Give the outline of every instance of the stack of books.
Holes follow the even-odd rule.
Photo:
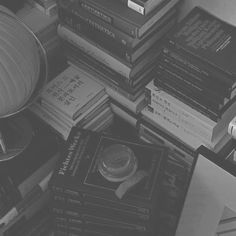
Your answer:
[[[29,109],[36,114],[66,140],[72,127],[75,126],[83,127],[88,129],[97,130],[101,130],[110,125],[113,119],[113,114],[110,107],[109,98],[105,91],[104,87],[95,81],[89,76],[73,67],[69,66],[47,84],[43,90],[39,99]]]
[[[111,98],[123,107],[126,107],[134,113],[139,113],[141,109],[145,106],[144,90],[144,86],[152,79],[154,66],[161,48],[163,36],[176,24],[179,0],[166,0],[154,2],[152,11],[147,10],[144,15],[138,13],[121,2],[113,0],[98,0],[80,1],[74,0],[69,2],[65,0],[58,0],[58,14],[59,20],[58,33],[64,44],[65,54],[70,64],[76,66],[90,74],[93,74],[95,79],[106,87],[107,92]],[[155,1],[146,1],[146,5],[150,2]]]
[[[149,105],[144,109],[143,114],[152,124],[156,123],[188,144],[195,149],[202,144],[212,149],[214,149],[223,139],[227,139],[227,134],[228,124],[236,114],[236,95],[235,76],[236,72],[234,63],[236,43],[235,35],[236,31],[235,27],[221,20],[200,7],[195,7],[178,25],[167,37],[160,55],[154,78],[146,87],[146,91],[145,95]]]
[[[142,236],[146,235],[155,236],[153,235],[173,236],[177,226],[178,220],[183,204],[192,167],[183,160],[187,154],[181,155],[177,152],[173,152],[166,146],[161,144],[157,145],[149,144],[129,138],[119,137],[105,133],[91,131],[74,127],[71,132],[49,185],[53,192],[52,211],[56,235],[109,235],[113,236],[126,235],[138,235]],[[187,156],[193,161],[194,156]]]
[[[29,111],[28,111],[16,118],[11,119],[11,122],[4,125],[4,129],[8,130],[6,138],[10,140],[8,147],[9,153],[12,151],[11,145],[16,144],[21,148],[19,144],[28,142],[28,145],[20,153],[20,154],[8,160],[2,161],[0,163],[0,174],[1,178],[0,185],[1,192],[0,203],[0,235],[6,235],[10,236],[21,235],[20,233],[23,228],[34,230],[36,236],[42,230],[46,231],[48,227],[46,224],[39,228],[34,227],[29,223],[34,216],[40,212],[42,208],[46,207],[52,199],[51,191],[48,188],[48,184],[60,155],[60,152],[64,142],[40,120]],[[17,127],[19,121],[22,127],[22,132],[18,135],[14,137],[13,134]],[[29,234],[21,234],[25,236]]]

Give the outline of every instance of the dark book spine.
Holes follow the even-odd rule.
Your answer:
[[[78,6],[79,7],[80,7],[84,10],[94,15],[100,19],[113,26],[134,38],[138,38],[139,36],[139,28],[131,23],[132,22],[125,21],[121,18],[115,15],[111,15],[111,13],[104,12],[104,11],[99,8],[99,6],[94,6],[94,4],[92,2],[80,0]]]
[[[202,85],[198,83],[194,83],[191,78],[192,78],[190,74],[186,72],[176,65],[171,62],[168,58],[162,57],[161,57],[159,61],[159,71],[160,69],[164,75],[166,73],[172,75],[175,81],[179,83],[179,85],[183,85],[183,89],[185,87],[190,90],[195,94],[196,92],[197,96],[201,97],[206,101],[208,100],[214,103],[218,104],[223,106],[229,100],[223,95],[221,95],[218,91],[218,93],[210,87],[202,84]]]
[[[201,104],[216,113],[220,113],[219,112],[222,107],[222,106],[213,99],[202,93],[193,90],[192,86],[190,84],[189,86],[183,83],[183,77],[179,75],[172,71],[171,71],[159,64],[157,68],[157,74],[158,80],[170,85],[171,87],[175,87],[175,89],[179,91],[179,93],[185,94],[185,96],[192,97],[190,98],[194,100],[198,103]]]
[[[162,89],[171,95],[176,98],[193,108],[205,115],[214,121],[216,121],[216,122],[220,119],[221,115],[221,114],[215,112],[205,106],[192,98],[191,96],[188,96],[180,91],[181,90],[176,89],[175,86],[172,85],[164,81],[159,79],[158,77],[154,79],[154,83],[158,88]]]
[[[186,51],[181,47],[174,43],[173,41],[169,40],[168,45],[163,49],[163,53],[173,59],[180,65],[181,65],[188,70],[198,76],[198,79],[203,83],[205,82],[210,83],[214,86],[213,84],[217,84],[217,85],[221,86],[222,90],[230,91],[235,87],[234,83],[230,77],[225,73],[200,60],[190,53]]]
[[[102,205],[108,208],[113,209],[117,209],[117,208],[121,211],[135,214],[141,218],[147,218],[149,217],[151,213],[151,209],[146,207],[133,205],[131,204],[127,204],[120,202],[116,202],[112,200],[108,200],[101,197],[94,196],[90,194],[77,191],[75,191],[68,189],[64,189],[60,187],[54,186],[52,186],[53,195],[53,199],[58,201],[59,200],[65,202],[74,202],[74,204],[77,200],[79,202],[84,201],[91,202]]]
[[[137,44],[141,42],[141,40],[134,39],[134,38],[113,27],[95,16],[94,15],[82,10],[81,8],[75,8],[67,6],[62,5],[59,0],[58,8],[58,12],[59,20],[63,22],[63,23],[67,23],[66,22],[70,24],[80,22],[86,23],[86,27],[93,32],[100,32],[100,35],[105,35],[127,49],[127,51],[132,50]]]
[[[109,84],[110,87],[119,92],[131,100],[135,100],[137,98],[136,94],[140,88],[139,84],[143,81],[148,81],[152,71],[154,67],[154,64],[149,64],[150,67],[146,69],[143,73],[138,76],[137,79],[135,78],[128,80],[126,77],[122,76],[109,68],[103,64],[83,52],[79,49],[65,41],[63,41],[63,45],[64,47],[65,53],[69,60],[73,63],[79,67],[83,64],[91,73],[95,73],[99,78],[99,79],[104,80],[104,82]]]
[[[78,13],[74,11],[76,10],[67,11],[63,8],[59,9],[58,14],[60,21],[61,24],[66,26],[70,28],[71,30],[84,36],[95,43],[100,45],[100,47],[119,57],[122,60],[124,60],[130,63],[135,61],[136,59],[130,51],[126,49],[124,45],[120,43],[118,43],[110,37],[111,33],[108,35],[108,30],[102,30],[106,32],[107,32],[106,34],[100,32],[102,31],[96,29],[99,27],[90,29],[90,25],[94,25],[98,24],[96,22],[92,23],[92,21],[84,18]]]
[[[222,97],[229,98],[231,93],[231,89],[224,83],[215,79],[213,82],[213,78],[211,79],[198,72],[199,71],[200,72],[188,59],[184,59],[179,53],[178,54],[173,53],[173,56],[169,55],[168,51],[170,50],[165,47],[164,48],[160,58],[161,59],[168,61],[168,65],[169,64],[181,73],[186,75],[187,76],[189,81],[198,86],[199,86],[211,89],[213,91],[217,94]],[[189,66],[186,65],[187,62]],[[194,70],[196,69],[197,71]]]
[[[133,212],[125,211],[116,207],[112,207],[105,205],[101,205],[100,202],[91,202],[84,200],[81,201],[74,199],[61,200],[62,196],[59,198],[55,198],[57,199],[53,201],[52,206],[52,213],[59,216],[66,215],[64,216],[71,217],[82,218],[82,216],[87,214],[92,215],[95,217],[101,217],[108,220],[114,220],[125,223],[137,224],[142,225],[145,227],[145,225],[149,223],[150,217],[149,215],[138,214]]]
[[[88,214],[81,215],[80,217],[70,216],[63,214],[59,215],[55,215],[54,218],[54,222],[56,226],[57,227],[65,230],[70,232],[78,230],[78,232],[81,231],[81,233],[85,231],[86,230],[96,231],[102,233],[107,233],[108,235],[112,235],[116,236],[120,235],[135,236],[133,235],[141,236],[145,234],[150,233],[148,230],[151,231],[146,227],[138,224],[134,224],[126,222],[121,222],[116,220],[100,217],[98,217]]]

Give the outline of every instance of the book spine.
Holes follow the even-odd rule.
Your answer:
[[[110,88],[116,92],[117,92],[124,96],[128,99],[132,101],[135,101],[137,97],[134,93],[134,95],[128,91],[126,91],[126,90],[122,88],[124,87],[127,89],[127,84],[126,87],[124,85],[120,85],[120,81],[112,80],[115,78],[113,77],[106,78],[106,75],[101,74],[101,71],[97,71],[93,68],[89,67],[91,66],[87,64],[84,64],[84,62],[80,61],[81,60],[69,54],[67,55],[68,63],[73,66],[74,66],[80,70],[84,71],[86,73],[91,73],[95,75],[94,80],[95,80],[100,84],[106,88]]]
[[[110,219],[115,219],[120,221],[136,223],[144,223],[151,219],[149,215],[141,214],[123,210],[118,207],[113,207],[100,204],[99,202],[95,202],[70,198],[61,195],[59,196],[55,196],[53,200],[52,207],[52,213],[55,215],[61,215],[59,216],[65,215],[69,217],[80,217],[84,214],[89,214],[95,216],[99,216],[104,217]]]
[[[181,79],[180,76],[174,73],[167,70],[160,64],[157,67],[156,73],[156,77],[154,80],[154,85],[158,87],[159,83],[159,86],[165,84],[166,89],[168,86],[172,92],[175,91],[175,97],[177,96],[178,98],[178,95],[181,100],[185,97],[190,99],[188,99],[187,100],[195,101],[196,104],[198,104],[197,108],[200,107],[206,108],[210,111],[214,112],[214,113],[219,115],[222,114],[221,111],[223,106],[214,101],[213,99],[209,98],[203,96],[199,93],[194,92],[191,87],[184,86],[184,85],[176,82],[180,79]],[[173,89],[170,88],[175,88]]]
[[[139,214],[150,215],[151,211],[151,209],[141,206],[131,205],[133,204],[128,204],[120,202],[116,202],[112,200],[108,200],[103,198],[104,197],[99,197],[89,194],[78,191],[76,191],[68,189],[64,189],[64,188],[59,186],[51,185],[50,187],[53,192],[54,199],[62,196],[66,196],[67,201],[71,201],[70,199],[84,200],[86,201],[99,203],[99,204],[112,208],[117,208],[117,207],[122,210]]]
[[[137,96],[137,92],[140,90],[142,83],[139,87],[139,85],[134,88],[132,88],[130,84],[127,84],[126,79],[120,75],[106,67],[105,65],[101,64],[96,60],[92,58],[88,55],[85,55],[82,51],[75,49],[77,48],[72,48],[68,43],[64,44],[65,48],[65,54],[69,63],[81,69],[85,72],[96,76],[93,78],[97,81],[101,81],[102,85],[105,87],[109,86],[110,87],[119,92],[132,101],[136,100]],[[148,77],[143,79],[145,83],[149,80],[149,77],[147,76]],[[106,86],[103,85],[108,85]]]
[[[63,9],[62,8],[59,12],[60,24],[65,26],[69,29],[78,34],[90,40],[94,43],[98,44],[103,50],[107,50],[107,52],[112,53],[110,54],[116,56],[121,60],[123,60],[129,62],[133,62],[137,59],[139,55],[137,55],[128,50],[127,47],[113,39],[114,34],[106,30],[106,34],[102,32],[100,26],[99,29],[101,30],[96,30],[98,29],[98,24],[99,23],[95,22],[92,24],[91,20],[86,20],[80,15],[72,9],[71,13],[67,12]],[[92,27],[90,27],[91,24],[96,26],[96,28]]]
[[[192,150],[196,150],[198,148],[202,145],[204,145],[208,147],[209,148],[213,148],[213,144],[211,143],[204,142],[201,138],[190,130],[184,129],[176,124],[175,119],[172,119],[168,118],[160,112],[154,111],[151,107],[147,106],[142,112],[143,118],[144,119],[148,122],[150,122],[153,126],[163,130],[169,134],[171,136],[181,142],[190,149]]]
[[[170,79],[174,79],[174,81],[178,83],[178,85],[182,87],[183,91],[187,89],[187,91],[191,91],[191,93],[194,97],[195,93],[197,97],[202,98],[205,103],[214,104],[215,104],[216,108],[220,108],[224,106],[229,100],[220,94],[215,92],[215,91],[208,87],[197,84],[190,81],[190,76],[186,74],[177,68],[171,65],[169,60],[164,58],[165,59],[161,58],[160,59],[158,67],[158,71],[163,75],[165,80],[166,77]]]
[[[180,65],[181,65],[189,71],[195,74],[202,84],[203,83],[209,83],[213,85],[214,87],[214,84],[219,85],[220,88],[221,86],[221,91],[224,90],[228,92],[232,90],[234,85],[233,81],[228,76],[215,68],[212,68],[212,66],[205,64],[199,60],[194,57],[195,56],[190,54],[192,53],[187,52],[181,47],[176,45],[173,41],[169,40],[168,45],[168,46],[163,49],[163,53],[171,58],[172,58]]]
[[[134,25],[130,22],[126,21],[120,17],[119,17],[116,15],[112,15],[112,14],[108,12],[108,13],[101,10],[99,6],[94,6],[94,4],[92,2],[81,0],[78,5],[84,10],[91,14],[92,14],[100,19],[113,26],[116,28],[120,29],[120,30],[134,38],[138,38],[139,36],[138,30],[139,31],[138,27]]]
[[[199,123],[201,127],[212,132],[217,123],[213,121],[201,113],[194,109],[193,109],[186,104],[172,96],[164,91],[159,89],[154,86],[153,81],[151,85],[150,82],[145,88],[145,97],[147,100],[148,104],[159,104],[164,107],[165,107],[167,111],[169,108],[172,112],[173,110],[173,115],[177,114],[187,120],[185,121],[187,122],[195,123]]]
[[[65,23],[63,24],[75,25],[79,22],[84,22],[82,23],[86,24],[87,28],[93,32],[100,32],[101,35],[104,35],[115,41],[122,46],[124,46],[128,51],[133,49],[140,41],[131,37],[130,36],[115,28],[103,21],[93,15],[83,11],[79,8],[73,8],[61,6],[59,3],[58,8],[58,15],[60,22]]]
[[[172,86],[172,85],[160,80],[157,77],[154,81],[155,86],[162,89],[177,99],[188,105],[192,108],[200,112],[204,115],[205,115],[211,119],[216,122],[220,119],[220,114],[217,113],[206,107],[202,104],[192,98],[193,97],[188,96],[175,88],[175,86]]]
[[[211,142],[213,138],[213,133],[207,129],[200,123],[198,123],[196,118],[192,116],[185,117],[178,113],[178,110],[174,107],[172,111],[172,106],[169,105],[170,103],[164,103],[161,99],[157,98],[158,96],[153,96],[152,97],[149,101],[149,106],[151,106],[155,112],[159,111],[164,113],[166,117],[170,117],[172,119],[176,119],[176,124],[184,128],[190,129],[194,132],[200,136],[204,139]],[[167,104],[168,104],[168,108],[167,105]]]
[[[101,61],[104,64],[123,76],[129,79],[130,77],[131,71],[132,69],[131,64],[129,67],[128,65],[123,63],[119,60],[108,53],[106,52],[97,45],[93,44],[84,38],[73,32],[69,29],[64,26],[60,25],[59,25],[57,31],[60,37],[65,40],[69,42],[91,56],[97,60]]]

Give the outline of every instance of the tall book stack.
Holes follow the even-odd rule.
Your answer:
[[[95,79],[106,87],[107,92],[112,99],[111,103],[116,100],[117,104],[127,108],[134,113],[139,113],[145,104],[144,91],[144,87],[151,79],[153,75],[153,69],[160,51],[163,36],[176,24],[178,5],[179,0],[170,0],[156,1],[151,11],[147,10],[145,16],[123,4],[122,1],[110,0],[91,0],[87,1],[83,0],[79,1],[75,0],[70,1],[62,0],[58,0],[58,13],[59,19],[58,34],[63,41],[65,46],[65,52],[69,63],[76,66],[90,74],[93,74]],[[153,1],[145,1],[148,3]]]
[[[150,120],[152,124],[156,123],[187,143],[195,149],[202,144],[213,149],[223,140],[227,140],[227,131],[229,123],[236,114],[235,79],[236,72],[235,68],[236,31],[235,27],[223,21],[200,7],[195,7],[177,26],[167,37],[160,55],[154,78],[146,87],[146,97],[148,101],[148,105],[143,112],[145,119]]]
[[[75,126],[83,127],[88,129],[97,130],[101,130],[109,126],[113,119],[113,114],[110,107],[109,98],[105,91],[104,87],[95,81],[89,76],[73,67],[69,66],[48,83],[43,90],[39,100],[30,107],[30,110],[38,116],[66,140],[72,127]]]
[[[164,145],[154,145],[141,142],[136,139],[120,137],[99,132],[90,131],[74,127],[71,132],[57,166],[50,182],[50,187],[53,193],[53,200],[51,205],[56,235],[105,235],[116,236],[125,235],[130,236],[135,235],[142,236],[149,235],[174,236],[176,228],[186,192],[191,171],[191,165],[189,165],[183,160],[187,154],[183,155],[177,152],[173,152]],[[194,157],[189,155],[192,161]]]

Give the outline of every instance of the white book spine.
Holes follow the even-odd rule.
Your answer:
[[[190,130],[189,130],[178,125],[174,119],[171,119],[167,117],[160,112],[153,114],[153,113],[149,111],[147,107],[145,107],[141,112],[141,114],[149,120],[151,120],[154,125],[155,123],[159,126],[160,126],[166,130],[175,137],[183,142],[187,145],[195,150],[202,145],[204,145],[209,148],[213,149],[215,145],[215,143],[207,142]]]
[[[111,68],[120,74],[126,77],[126,78],[130,78],[131,68],[125,64],[123,63],[118,59],[111,55],[110,55],[98,46],[88,41],[88,40],[83,38],[71,30],[67,28],[62,25],[58,25],[58,27],[57,31],[59,36],[63,39],[69,42],[94,58],[98,60],[107,66]]]

